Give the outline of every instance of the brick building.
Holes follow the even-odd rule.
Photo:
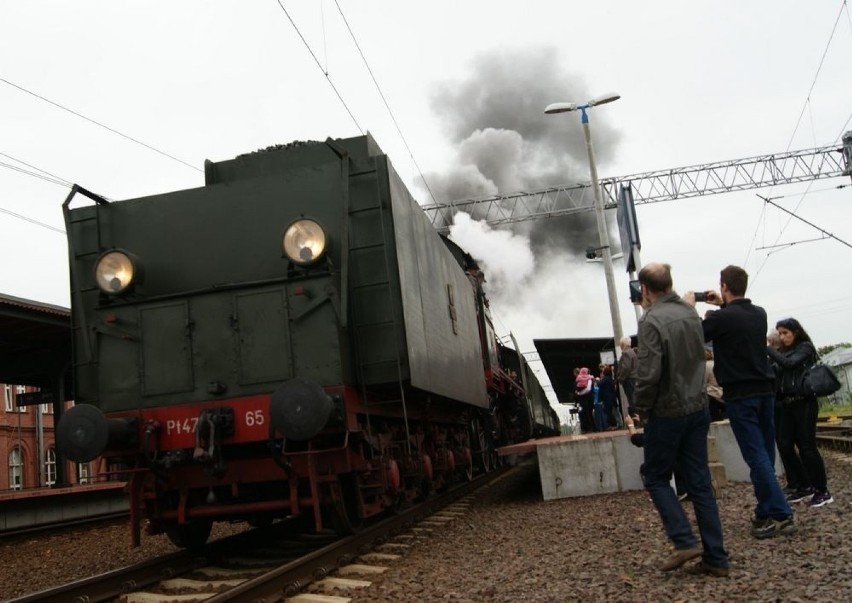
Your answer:
[[[0,459],[4,459],[5,469],[0,474],[0,491],[56,485],[58,457],[56,453],[53,404],[18,405],[21,394],[38,393],[37,387],[9,384],[0,384],[0,392],[3,398],[3,407],[0,411]],[[90,463],[78,463],[66,462],[66,473],[69,484],[88,483],[92,479]]]
[[[58,465],[54,426],[55,413],[72,405],[70,401],[59,407],[47,399],[41,404],[42,391],[59,392],[57,398],[63,400],[73,397],[70,370],[71,358],[70,311],[66,308],[0,294],[0,395],[3,399],[0,416],[0,491],[93,482],[99,464],[95,461],[81,465],[69,461]]]

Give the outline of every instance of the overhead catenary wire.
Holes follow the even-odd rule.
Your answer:
[[[427,181],[415,157],[383,92],[362,50],[350,25],[339,4],[338,0],[334,0],[338,10],[361,57],[367,70],[402,141],[433,203],[437,202]]]
[[[342,95],[332,81],[328,71],[323,66],[312,49],[287,10],[283,5],[281,0],[276,0],[279,6],[293,27],[307,49],[317,66],[323,73],[328,83],[346,110],[359,132],[363,135],[364,131],[360,125],[344,99]]]
[[[64,181],[30,170],[11,164],[4,162],[0,162],[0,167],[4,167],[11,170],[40,179],[47,182],[59,185],[66,188],[70,188],[72,185]]]
[[[6,214],[21,220],[28,222],[32,224],[37,225],[64,235],[67,233],[63,230],[55,227],[44,222],[39,221],[29,217],[11,211],[0,207],[0,213]]]
[[[788,142],[786,150],[789,151],[800,125],[805,112],[811,103],[811,96],[818,80],[839,24],[845,9],[848,16],[847,0],[842,0],[841,5],[816,70],[792,133]],[[810,190],[813,183],[809,183],[796,206],[792,212],[785,210],[790,216],[779,232],[772,245],[776,245],[784,234],[794,217],[799,217],[795,214]],[[755,272],[752,278],[752,283],[755,282],[772,254],[767,254],[763,261]],[[766,216],[766,212],[761,212],[752,242],[757,237],[757,233]],[[744,265],[747,265],[751,251],[751,244],[746,254]],[[771,196],[774,186],[768,190],[767,198]],[[839,134],[836,140],[840,138],[844,130]],[[852,118],[852,113],[846,123]],[[772,205],[781,208],[776,203]]]
[[[203,172],[202,169],[174,156],[111,127],[74,110],[23,87],[4,78],[0,77],[0,81],[40,100],[56,107],[117,135],[186,166],[198,172]]]
[[[797,219],[821,232],[826,236],[835,240],[843,244],[848,247],[852,248],[852,244],[849,243],[843,240],[831,233],[817,226],[811,222],[782,207],[770,198],[757,195],[767,203],[787,213],[793,218]]]
[[[0,152],[0,156],[6,157],[37,172],[32,172],[10,164],[0,163],[1,166],[30,175],[37,178],[69,188],[74,185],[70,181],[10,155],[5,153]]]

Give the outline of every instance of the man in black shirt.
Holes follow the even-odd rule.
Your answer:
[[[748,282],[748,274],[740,267],[729,265],[720,272],[720,292],[706,291],[706,302],[722,308],[708,313],[703,320],[704,341],[712,341],[715,355],[714,374],[724,393],[727,415],[744,460],[748,465],[757,503],[752,526],[752,536],[762,539],[797,531],[791,510],[775,473],[774,379],[766,351],[767,316],[765,310],[744,297]],[[684,301],[694,305],[694,295],[690,291],[684,295]]]

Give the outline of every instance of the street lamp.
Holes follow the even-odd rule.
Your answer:
[[[604,214],[601,188],[599,183],[587,112],[589,108],[619,100],[620,95],[612,93],[588,101],[584,104],[561,102],[548,105],[545,110],[546,114],[580,111],[590,166],[591,182],[594,194],[600,250],[603,258],[615,346],[614,354],[618,354],[618,344],[623,336],[613,271],[612,257]]]

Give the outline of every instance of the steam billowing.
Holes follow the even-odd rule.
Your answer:
[[[589,180],[588,156],[578,113],[544,115],[544,108],[553,101],[584,102],[593,95],[579,78],[559,68],[559,51],[552,47],[477,57],[470,65],[470,77],[463,81],[442,83],[433,94],[432,105],[458,150],[453,166],[447,172],[425,174],[433,195],[440,202],[521,191],[530,191]],[[488,292],[504,324],[497,323],[498,332],[516,331],[523,352],[532,350],[532,338],[601,336],[611,332],[602,266],[586,264],[584,250],[590,245],[597,246],[598,235],[593,211],[491,228],[466,214],[456,214],[450,236],[481,263],[486,273]],[[615,150],[619,134],[607,126],[604,108],[590,112],[595,155],[600,166]],[[616,248],[618,239],[611,237]]]

